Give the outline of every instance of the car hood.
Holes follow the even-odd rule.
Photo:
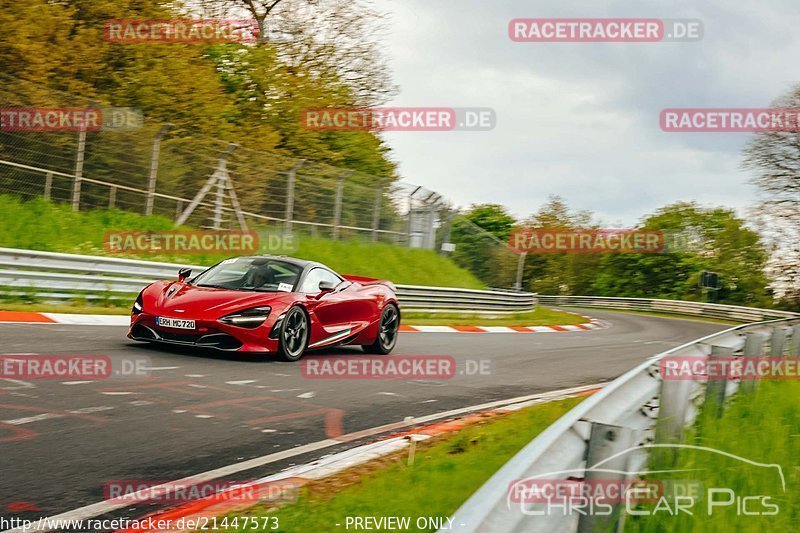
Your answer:
[[[196,286],[174,281],[172,282],[156,282],[145,289],[144,300],[145,308],[156,313],[174,313],[173,317],[209,317],[222,316],[238,310],[265,305],[281,307],[281,304],[289,305],[296,298],[293,293],[280,292],[272,293],[230,290]]]

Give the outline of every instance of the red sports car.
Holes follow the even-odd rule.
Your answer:
[[[158,281],[143,289],[133,304],[129,337],[134,340],[194,346],[228,351],[277,353],[284,361],[295,361],[301,358],[306,350],[341,345],[361,345],[367,353],[387,354],[395,347],[400,321],[400,310],[393,285],[389,281],[339,275],[320,263],[278,256],[250,256],[227,259],[193,277],[190,269],[180,269],[178,281]]]

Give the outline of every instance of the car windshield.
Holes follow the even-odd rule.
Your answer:
[[[269,292],[293,292],[302,271],[301,267],[285,261],[260,257],[241,257],[223,261],[193,279],[191,283],[197,286],[235,290]]]

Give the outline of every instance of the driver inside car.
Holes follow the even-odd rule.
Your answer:
[[[262,288],[266,285],[275,284],[274,274],[269,265],[252,265],[245,275],[243,287],[250,287],[255,289]]]

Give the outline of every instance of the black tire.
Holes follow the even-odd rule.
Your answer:
[[[390,353],[396,345],[400,321],[400,314],[399,309],[395,303],[389,303],[383,308],[380,319],[376,339],[374,343],[370,345],[362,345],[362,349],[367,353],[385,355]]]
[[[299,307],[295,306],[288,310],[282,324],[279,339],[279,346],[278,355],[281,360],[291,362],[299,360],[303,355],[308,343],[310,326],[308,318],[304,311]]]

